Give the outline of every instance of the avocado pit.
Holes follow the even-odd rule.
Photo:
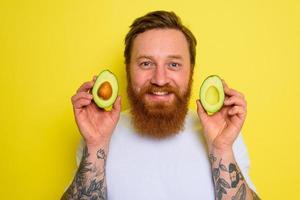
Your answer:
[[[111,84],[107,81],[106,81],[102,83],[98,90],[98,96],[103,99],[106,100],[108,100],[112,95],[112,89]]]

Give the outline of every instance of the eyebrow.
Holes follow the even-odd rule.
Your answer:
[[[169,55],[168,58],[172,58],[176,59],[183,60],[183,57],[180,55]]]
[[[141,55],[137,57],[137,60],[144,58],[149,59],[154,59],[152,58],[154,57],[145,55]]]
[[[180,55],[171,55],[167,56],[167,58],[171,58],[176,59],[183,60],[183,57]],[[149,59],[154,59],[154,57],[152,56],[145,55],[141,55],[137,57],[137,60],[144,58]]]

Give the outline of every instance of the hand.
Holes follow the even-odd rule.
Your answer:
[[[77,126],[87,145],[88,146],[108,146],[111,136],[120,116],[121,106],[121,99],[119,95],[116,100],[111,111],[106,111],[100,108],[92,101],[93,97],[92,94],[89,93],[95,82],[97,76],[94,76],[93,80],[85,83],[81,85],[77,92],[71,99],[73,105],[73,109]]]
[[[202,106],[200,100],[197,100],[197,112],[200,120],[202,124],[204,133],[207,143],[209,151],[215,150],[215,149],[223,151],[230,150],[232,149],[232,146],[240,131],[246,118],[247,108],[246,99],[245,101],[244,95],[237,91],[228,87],[224,80],[222,80],[223,85],[225,94],[225,100],[222,109],[212,115],[208,115]]]

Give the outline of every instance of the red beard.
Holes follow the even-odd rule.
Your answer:
[[[191,89],[192,79],[190,76],[190,79],[187,90],[184,94],[180,94],[179,89],[174,88],[169,85],[159,86],[151,84],[145,87],[138,93],[133,90],[132,85],[130,78],[129,77],[127,88],[127,92],[131,108],[132,122],[135,128],[139,134],[149,137],[157,139],[161,139],[169,137],[175,135],[181,131],[184,127],[184,122],[188,109],[188,105]],[[175,98],[170,102],[149,102],[144,99],[147,94],[153,94],[153,92],[168,92],[168,94],[173,94]]]

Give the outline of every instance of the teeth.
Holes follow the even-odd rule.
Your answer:
[[[169,93],[167,92],[153,92],[154,95],[160,95],[158,96],[166,95]]]

